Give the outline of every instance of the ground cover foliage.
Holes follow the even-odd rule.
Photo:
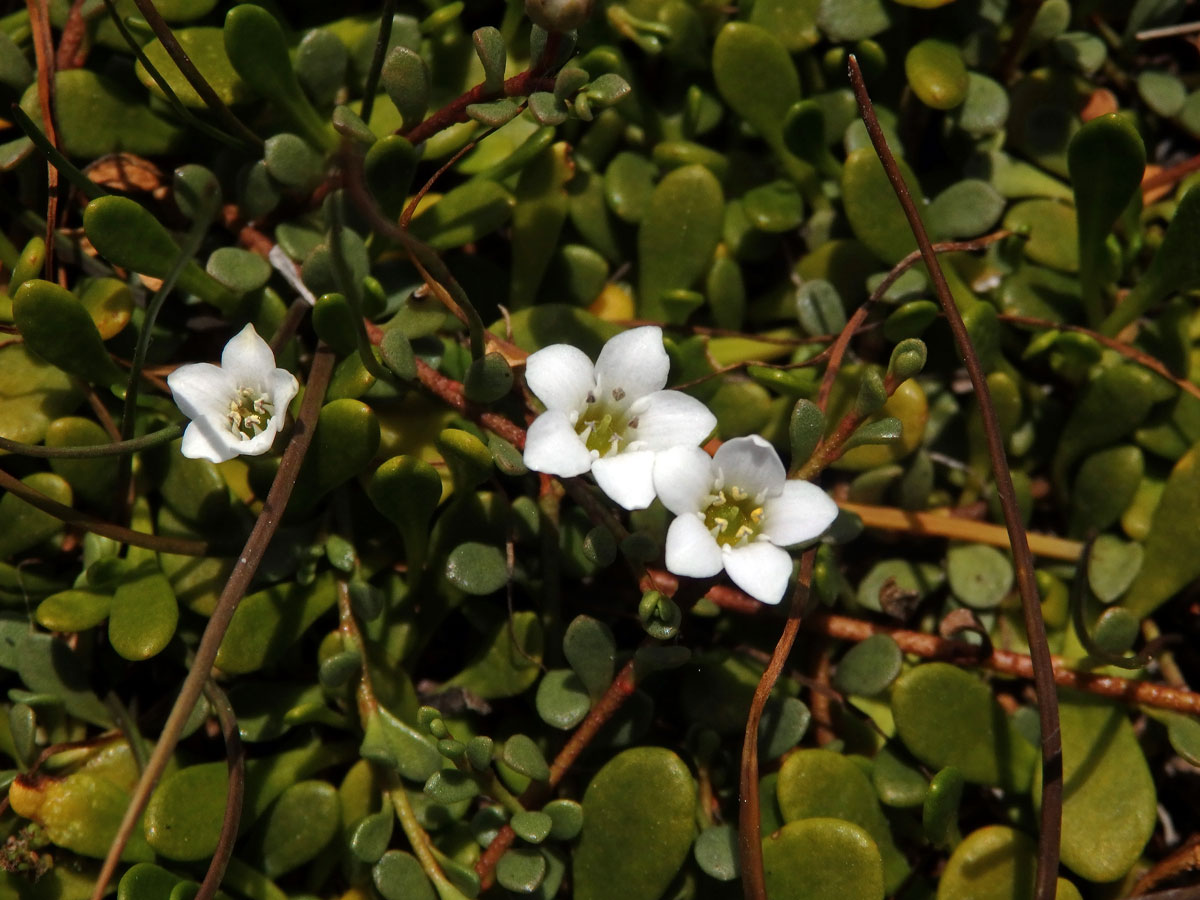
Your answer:
[[[1200,192],[1193,190],[1200,103],[1188,3],[1042,0],[650,0],[251,5],[215,0],[29,0],[0,14],[0,264],[0,635],[3,898],[454,900],[486,895],[593,900],[1134,897],[1193,884],[1200,696],[1193,692],[1198,525]],[[789,474],[827,490],[841,510],[820,538],[790,549],[795,569],[781,604],[765,604],[754,573],[688,578],[666,542],[677,502],[613,503],[592,476],[530,472],[522,450],[553,385],[524,379],[530,353],[565,343],[594,359],[615,336],[659,327],[672,387],[716,418],[704,449],[775,446]],[[880,125],[864,126],[848,71],[852,55]],[[211,396],[230,407],[224,432],[203,432]],[[907,182],[920,223],[907,219],[888,176]],[[726,509],[755,534],[759,514],[733,495]],[[212,368],[225,370],[271,377],[252,390]],[[915,252],[926,232],[940,263]]]

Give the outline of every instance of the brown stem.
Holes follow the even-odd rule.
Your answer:
[[[1106,347],[1124,356],[1128,359],[1154,372],[1174,384],[1181,390],[1200,398],[1200,386],[1171,372],[1160,360],[1131,345],[1083,326],[1054,322],[1033,317],[1010,314],[1002,314],[997,317],[1002,321],[1051,330],[1070,331],[1086,335]]]
[[[37,92],[43,127],[47,140],[57,149],[58,139],[54,118],[55,98],[55,61],[49,16],[48,0],[26,0],[34,46],[37,71]],[[47,161],[47,204],[43,277],[49,281],[53,281],[55,249],[55,232],[58,216],[58,194],[59,174],[57,168]]]
[[[1043,787],[1035,897],[1039,900],[1052,900],[1056,892],[1063,792],[1061,736],[1053,668],[1047,642],[1033,562],[1005,452],[1003,439],[986,377],[914,203],[877,120],[855,56],[849,56],[850,78],[861,116],[922,253],[936,293],[975,391],[982,419],[998,495],[1010,539],[1032,661],[1041,728]]]
[[[90,900],[101,900],[119,862],[120,856],[174,750],[180,735],[209,677],[220,645],[235,611],[250,583],[278,526],[294,487],[299,470],[312,439],[317,416],[333,370],[335,353],[322,343],[316,351],[301,407],[292,435],[258,519],[223,589],[204,632],[191,667],[144,772],[132,794],[130,802],[98,877]]]
[[[557,32],[551,32],[548,37],[542,57],[528,70],[504,81],[499,91],[488,91],[484,82],[478,84],[410,129],[399,132],[415,146],[456,123],[468,121],[467,107],[472,104],[484,102],[501,97],[524,96],[539,90],[553,90],[553,80],[543,77],[556,56],[563,36]]]
[[[63,70],[82,67],[87,59],[88,49],[86,45],[87,31],[87,23],[83,15],[83,10],[86,0],[74,0],[63,27],[56,56],[56,69]]]
[[[551,789],[558,785],[570,767],[599,731],[615,714],[636,689],[636,679],[634,661],[630,660],[618,673],[605,692],[593,706],[584,720],[556,756],[550,767],[550,776],[547,784]],[[491,883],[494,869],[500,858],[513,842],[516,836],[511,826],[505,825],[498,833],[476,863],[475,869],[485,890]],[[528,805],[531,791],[542,791],[541,785],[535,784],[519,799],[523,805]]]
[[[525,440],[525,430],[501,415],[482,410],[469,402],[463,393],[462,384],[438,372],[421,360],[416,360],[418,378],[424,387],[459,412],[472,418],[489,430],[513,444],[519,450],[524,448]]]
[[[831,390],[852,338],[862,327],[872,305],[880,300],[891,286],[909,269],[922,260],[922,254],[919,248],[911,252],[894,266],[844,326],[829,350],[829,359],[818,394],[817,405],[825,412]],[[843,445],[864,417],[849,413],[843,419],[830,437],[822,440],[810,458],[798,471],[796,477],[807,480],[813,477],[841,454]],[[932,246],[935,253],[978,251],[1012,234],[1008,229],[1002,229],[982,237],[967,241],[941,242]]]
[[[1006,84],[1012,81],[1023,50],[1043,0],[1024,0],[1024,7],[1018,16],[1013,26],[1013,30],[998,68],[998,75],[1001,83]]]
[[[1200,835],[1194,834],[1166,857],[1158,861],[1137,880],[1131,892],[1134,896],[1144,894],[1152,890],[1159,884],[1184,872],[1193,871],[1200,868]]]
[[[204,692],[215,712],[225,741],[228,764],[228,785],[225,810],[216,849],[194,900],[212,900],[216,895],[234,849],[241,817],[245,788],[245,754],[235,714],[226,694],[210,677],[204,687]]]
[[[214,545],[207,541],[162,536],[138,532],[60,503],[25,484],[0,468],[0,488],[8,491],[38,509],[70,525],[128,544],[164,553],[192,556],[219,555]]]
[[[137,7],[171,59],[208,108],[233,132],[254,145],[263,145],[263,140],[238,119],[220,98],[196,67],[171,30],[151,0],[134,0]]]
[[[1164,169],[1145,178],[1141,185],[1143,196],[1147,195],[1161,188],[1173,185],[1188,175],[1200,169],[1200,155],[1196,155],[1182,162]]]
[[[1028,655],[996,648],[988,658],[978,659],[978,648],[972,645],[921,632],[915,632],[838,615],[821,613],[811,617],[805,624],[806,629],[842,640],[859,642],[875,634],[884,633],[892,637],[903,651],[923,658],[953,661],[960,664],[975,664],[1004,675],[1033,679],[1036,667],[1034,660]],[[1077,671],[1071,668],[1071,661],[1053,655],[1050,659],[1053,680],[1061,686],[1133,704],[1143,705],[1195,715],[1200,712],[1200,694],[1179,688],[1140,680]],[[723,606],[710,590],[710,599]]]
[[[788,618],[769,662],[755,690],[748,713],[743,742],[739,784],[739,854],[744,896],[748,900],[767,900],[762,853],[758,766],[758,734],[762,713],[790,653],[808,602],[810,585],[816,550],[811,548],[803,554],[798,580],[792,596]]]

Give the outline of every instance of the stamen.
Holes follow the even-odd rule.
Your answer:
[[[229,413],[229,422],[232,433],[240,440],[249,440],[266,430],[268,422],[273,414],[273,405],[268,397],[249,388],[238,388],[230,402]]]
[[[720,517],[713,517],[712,521],[717,527],[719,532],[724,533],[728,528],[730,523],[727,519]]]

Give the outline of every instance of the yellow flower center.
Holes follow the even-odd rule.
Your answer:
[[[241,440],[249,440],[265,430],[268,422],[274,413],[273,405],[268,397],[249,388],[242,387],[238,389],[229,406],[229,421],[231,429]]]
[[[632,407],[625,407],[620,403],[626,396],[622,389],[616,388],[611,391],[612,403],[605,398],[598,399],[593,391],[588,394],[586,408],[575,423],[575,430],[583,439],[588,449],[596,452],[602,457],[622,451],[636,437],[628,433],[636,430],[639,424],[637,415],[631,415]]]
[[[761,531],[763,512],[760,498],[752,497],[738,487],[733,487],[718,492],[703,512],[705,526],[721,546],[744,545],[757,537]]]

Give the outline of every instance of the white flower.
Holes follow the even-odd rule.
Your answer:
[[[188,364],[178,368],[167,377],[168,384],[180,409],[191,421],[184,432],[181,451],[185,457],[207,459],[217,464],[241,454],[260,455],[268,451],[282,427],[288,405],[299,389],[298,381],[289,371],[276,367],[273,352],[250,324],[225,345],[220,366],[207,363]]]
[[[547,409],[528,428],[523,459],[528,469],[568,478],[591,471],[602,491],[625,509],[644,509],[654,500],[653,468],[655,453],[673,446],[696,446],[715,428],[716,418],[700,401],[678,391],[664,390],[670,363],[663,344],[661,327],[645,326],[625,331],[605,343],[595,364],[578,348],[563,344],[550,345],[528,356],[525,375],[528,386]]]
[[[826,530],[838,514],[838,506],[822,489],[807,481],[787,479],[785,469],[772,445],[756,435],[726,441],[711,458],[698,447],[670,449],[658,455],[654,468],[654,481],[660,500],[675,516],[666,538],[666,566],[674,574],[693,577],[712,577],[724,568],[738,587],[763,603],[777,604],[783,598],[792,570],[791,556],[783,547],[815,539]]]

